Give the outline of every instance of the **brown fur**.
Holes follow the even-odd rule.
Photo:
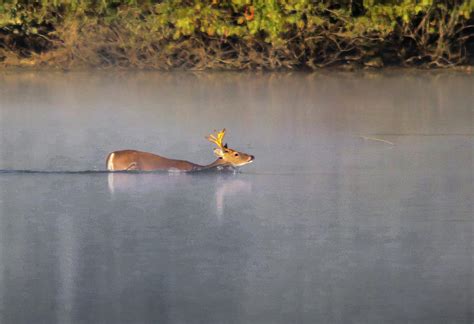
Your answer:
[[[106,165],[109,171],[118,171],[135,170],[146,171],[167,170],[176,169],[182,171],[191,171],[199,165],[187,161],[170,159],[150,153],[133,150],[123,150],[110,153],[106,161]],[[110,161],[113,166],[112,170],[110,167]],[[113,155],[113,161],[109,160]]]

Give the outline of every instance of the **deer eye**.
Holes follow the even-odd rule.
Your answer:
[[[236,156],[236,157],[240,155],[237,153],[235,153],[234,156]]]

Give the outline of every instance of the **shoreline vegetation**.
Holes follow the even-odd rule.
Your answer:
[[[168,0],[159,1],[143,0],[101,0],[35,0],[0,1],[0,68],[21,67],[55,69],[111,68],[171,70],[313,70],[324,67],[377,68],[389,66],[435,68],[473,66],[474,62],[474,0],[327,0],[321,1],[299,0]]]

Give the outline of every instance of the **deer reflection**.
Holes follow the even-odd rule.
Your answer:
[[[161,173],[140,174],[126,173],[108,173],[108,187],[109,191],[113,197],[123,194],[127,194],[140,195],[148,193],[163,193],[156,196],[159,199],[164,199],[168,196],[176,197],[182,195],[183,199],[195,200],[197,196],[205,196],[206,192],[214,195],[213,199],[205,199],[214,202],[214,206],[210,208],[215,211],[218,221],[221,222],[225,211],[226,204],[226,200],[244,194],[250,194],[252,191],[252,183],[246,180],[238,178],[235,174],[230,173],[210,174],[205,174]],[[211,190],[197,193],[195,190],[201,191],[203,185]]]
[[[219,221],[221,223],[225,208],[225,199],[234,196],[238,194],[250,194],[252,190],[252,186],[250,182],[240,179],[232,179],[230,180],[224,179],[224,181],[219,181],[216,190],[215,195],[216,213]]]

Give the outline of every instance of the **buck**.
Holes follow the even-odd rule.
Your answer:
[[[220,169],[223,168],[231,168],[235,169],[254,161],[254,156],[228,148],[227,143],[223,144],[223,140],[225,135],[225,128],[216,135],[212,134],[206,137],[211,142],[218,146],[214,149],[214,153],[218,158],[210,164],[202,166],[191,162],[166,158],[155,154],[133,150],[128,150],[116,151],[109,154],[106,160],[106,166],[108,171],[172,171],[191,172],[207,170],[214,168]]]

